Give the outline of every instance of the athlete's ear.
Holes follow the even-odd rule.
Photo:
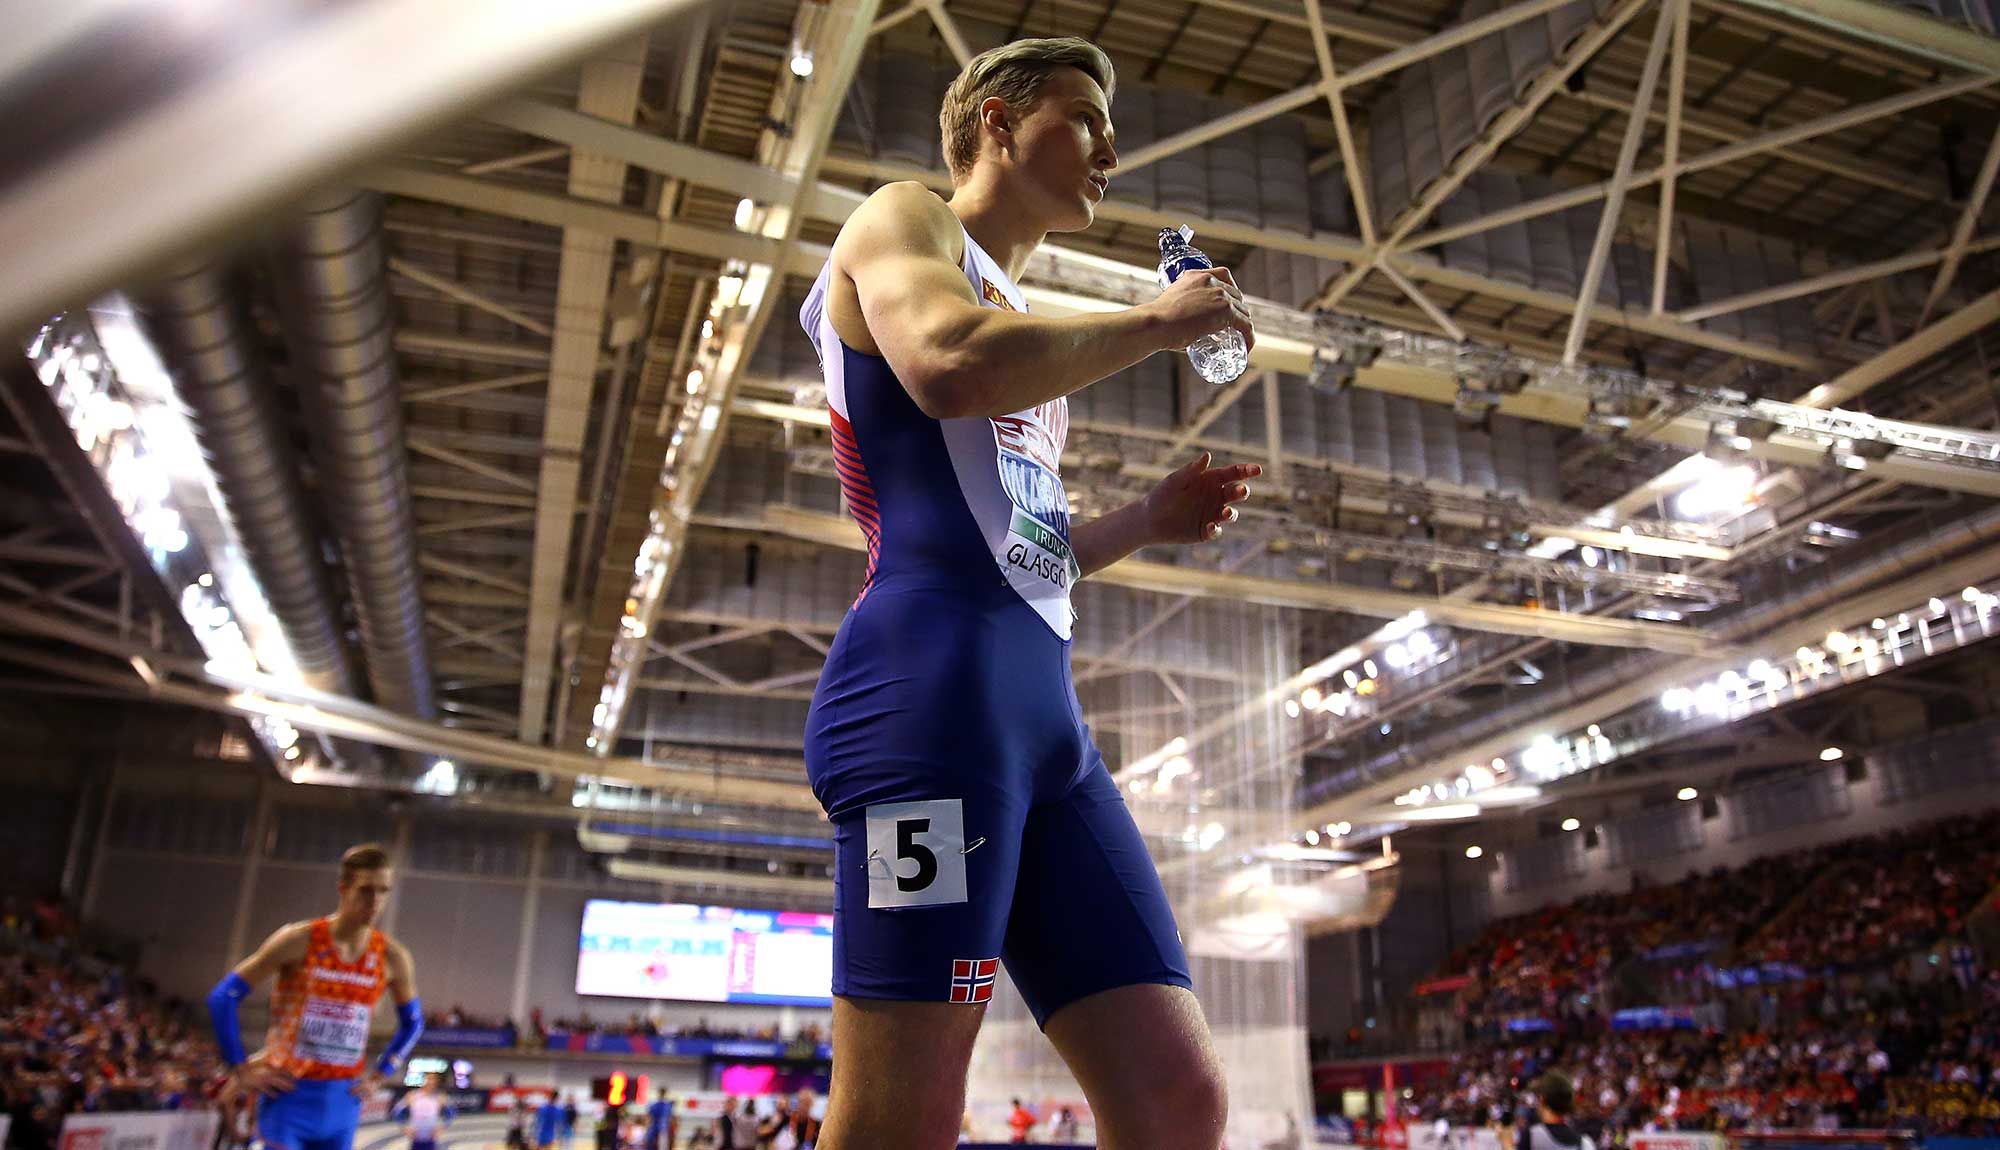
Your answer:
[[[1012,149],[1013,140],[1014,116],[1005,100],[998,96],[990,96],[981,101],[978,111],[979,120],[983,131],[993,136],[1004,153]]]

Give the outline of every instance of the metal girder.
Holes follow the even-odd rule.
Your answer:
[[[558,225],[593,227],[629,240],[717,259],[769,264],[781,258],[767,239],[682,224],[664,224],[645,213],[579,203],[566,197],[409,166],[384,166],[363,174],[360,182],[379,190]],[[770,169],[542,105],[516,101],[500,106],[491,117],[522,130],[616,154],[635,166],[759,203],[776,203],[795,193],[797,181]],[[1602,304],[1592,306],[1593,321],[1782,366],[1810,370],[1820,366],[1813,357],[1709,331],[1670,317],[1628,315]],[[1368,261],[1373,248],[1354,239],[1324,234],[1309,236],[1266,231],[1227,221],[1191,221],[1199,233],[1230,242],[1341,261]],[[1572,311],[1577,300],[1509,282],[1392,255],[1385,257],[1408,280],[1494,296],[1561,313]],[[915,180],[947,193],[951,186],[946,173],[879,161],[828,155],[822,165],[826,171],[878,181]],[[800,202],[810,216],[839,224],[865,199],[861,192],[817,182]],[[1098,206],[1098,219],[1153,229],[1179,225],[1185,217],[1112,198]],[[812,277],[824,263],[825,250],[798,244],[783,261],[786,274]]]
[[[1589,304],[1595,302],[1633,168],[1647,124],[1645,110],[1651,107],[1660,69],[1676,23],[1673,13],[1683,11],[1688,0],[1666,0],[1667,9],[1657,22],[1634,98],[1633,108],[1609,185],[1564,347],[1563,363],[1575,365],[1587,330]]]
[[[1882,167],[1822,148],[1793,143],[1771,153],[1819,171],[1923,201],[1941,198],[1943,187],[1921,182],[1910,173]],[[1683,107],[1679,119],[1679,129],[1684,133],[1730,146],[1753,138],[1757,130],[1727,118]],[[1623,98],[1587,87],[1580,91],[1568,93],[1568,97],[1586,106],[1609,111],[1629,111],[1630,103]],[[1662,121],[1670,119],[1665,112],[1649,110],[1650,118]],[[1663,159],[1662,166],[1671,166]]]
[[[1994,185],[1996,174],[2000,172],[2000,128],[1993,135],[1972,189],[1959,216],[1936,277],[1927,295],[1918,322],[1919,326],[1928,322],[1933,311],[1952,284]]]
[[[233,673],[205,666],[203,660],[174,655],[13,606],[0,604],[0,628],[57,640],[121,660],[142,657],[162,676],[156,684],[140,684],[115,667],[67,656],[9,649],[5,656],[12,661],[30,660],[78,679],[135,694],[227,714],[282,718],[301,730],[453,758],[459,762],[573,779],[607,777],[658,790],[664,796],[818,813],[818,802],[804,785],[732,777],[708,768],[691,769],[528,746],[514,739],[476,733],[410,717],[346,697],[313,690],[286,679],[259,673]]]
[[[427,383],[422,379],[406,378],[402,400],[405,404],[443,401],[456,397],[510,389],[544,383],[548,377],[545,371],[533,371],[477,380],[446,383]]]
[[[1804,140],[1858,126],[1929,103],[1958,96],[1993,85],[2000,77],[1980,75],[1947,81],[1821,116],[1680,160],[1676,175],[1684,177],[1747,158],[1777,150]],[[1410,251],[1447,242],[1599,200],[1608,194],[1611,181],[1601,181],[1559,192],[1454,225],[1391,241],[1398,251]],[[1661,166],[1633,176],[1628,187],[1643,187],[1663,179],[1666,170]]]
[[[1385,619],[1400,619],[1419,609],[1437,623],[1474,630],[1548,638],[1575,643],[1715,655],[1728,649],[1698,631],[1638,621],[1607,619],[1336,584],[1308,583],[1125,558],[1091,577],[1099,582],[1157,593],[1323,611],[1343,612]],[[775,505],[766,508],[756,527],[767,532],[857,551],[864,547],[858,528],[846,518]]]
[[[1569,77],[1633,20],[1651,0],[1628,0],[1609,14],[1598,19],[1592,29],[1568,49],[1567,53],[1549,64],[1522,95],[1481,131],[1473,144],[1453,158],[1445,170],[1423,188],[1419,197],[1397,214],[1379,248],[1364,262],[1336,279],[1306,306],[1310,308],[1334,308],[1374,267],[1385,249],[1396,249],[1521,127],[1567,82]]]
[[[819,91],[846,93],[863,52],[880,0],[833,0],[823,6],[801,10],[801,20],[811,19],[809,50],[819,63],[794,93],[797,119],[786,132],[766,132],[761,158],[776,167],[794,190],[778,204],[754,208],[747,223],[770,248],[770,256],[733,273],[738,287],[729,297],[716,296],[714,343],[703,347],[703,384],[689,388],[669,443],[649,518],[655,526],[640,549],[629,606],[613,639],[588,742],[605,754],[615,742],[633,686],[644,662],[638,650],[681,562],[687,527],[720,454],[739,377],[773,313],[789,262],[799,247],[798,238],[841,105],[839,98],[812,98]]]
[[[551,329],[544,323],[447,278],[427,271],[408,260],[391,257],[387,261],[388,268],[396,274],[429,288],[450,299],[488,313],[545,338],[551,336]]]
[[[1655,316],[1663,314],[1669,264],[1672,250],[1672,230],[1678,171],[1680,138],[1685,112],[1685,78],[1688,54],[1689,24],[1692,0],[1667,0],[1667,9],[1662,18],[1672,20],[1672,56],[1662,166],[1664,173],[1660,195],[1655,242],[1655,257],[1650,312]],[[1651,117],[1650,103],[1634,102],[1631,114],[1642,119]]]
[[[1385,261],[1377,268],[1442,332],[1451,338],[1463,342],[1467,337],[1465,331],[1426,294],[1406,277],[1396,266]]]
[[[1546,14],[1562,6],[1567,0],[1526,0],[1503,6],[1483,16],[1453,25],[1420,40],[1372,58],[1351,69],[1340,80],[1341,87],[1350,87],[1382,78],[1400,69]],[[1318,34],[1323,41],[1324,13],[1316,17],[1308,11],[1308,21],[1320,27]]]
[[[388,163],[361,170],[352,177],[356,185],[387,193],[568,228],[580,228],[644,247],[682,251],[720,261],[732,259],[782,265],[788,274],[810,274],[817,269],[810,247],[782,258],[776,241],[743,233],[726,232],[680,221],[664,221],[646,212],[486,179],[462,176],[451,170]],[[546,349],[539,359],[508,359],[501,362],[546,363]],[[400,348],[405,334],[397,335]]]
[[[505,157],[462,165],[459,170],[462,174],[478,176],[536,164],[567,156],[570,149],[565,146],[554,146],[533,149]]]
[[[1972,29],[1879,0],[1741,0],[1745,3],[1794,19],[1803,19],[1859,39],[1887,46],[1936,62],[1989,74],[2000,74],[2000,40]]]
[[[519,737],[530,745],[543,741],[575,519],[571,511],[581,478],[582,450],[591,412],[615,248],[614,238],[579,226],[564,229],[556,302],[556,329],[551,343],[539,473],[535,486],[538,496],[520,698]],[[636,35],[620,45],[616,52],[584,64],[576,103],[578,113],[628,125],[636,118],[649,38]],[[615,156],[578,147],[571,156],[567,188],[572,197],[615,205],[623,200],[627,163]]]
[[[832,613],[823,618],[802,617],[779,619],[753,617],[746,611],[710,606],[663,607],[656,617],[682,623],[729,628],[765,629],[777,625],[795,635],[822,635],[830,639],[837,631],[841,615]],[[773,535],[849,550],[853,535],[842,527],[843,519],[833,515],[806,513],[807,518],[785,518],[786,530],[773,530],[762,515],[750,520],[707,515],[697,516],[693,526],[707,530]],[[1076,650],[1076,658],[1099,661],[1122,672],[1151,674],[1158,668],[1155,662],[1095,653],[1086,646]],[[1177,669],[1185,678],[1232,684],[1241,681],[1240,669],[1229,665],[1202,666],[1184,663]],[[783,518],[790,513],[785,509],[775,509],[773,514]]]
[[[1516,552],[1499,552],[1421,540],[1398,539],[1350,531],[1315,529],[1309,535],[1319,547],[1332,554],[1359,554],[1420,567],[1443,567],[1492,575],[1516,577],[1547,583],[1608,588],[1640,594],[1725,602],[1741,598],[1734,583],[1677,573],[1587,566],[1580,562],[1554,559]]]
[[[639,168],[721,190],[765,205],[789,201],[798,191],[797,181],[776,169],[641,131],[575,110],[527,99],[512,99],[483,111],[483,118],[521,132],[618,157]],[[820,184],[804,203],[808,216],[819,219],[842,219],[862,200],[859,193]]]
[[[1982,329],[2000,320],[2000,290],[1983,296],[1936,323],[1891,346],[1874,357],[1824,384],[1813,387],[1799,401],[1800,406],[1810,408],[1833,408],[1850,401],[1877,385]]]
[[[1989,579],[2000,566],[2000,553],[1989,547],[1930,570],[1883,586],[1772,629],[1747,644],[1750,650],[1781,663],[1798,644],[1818,642],[1830,628],[1848,626],[1871,615],[1892,614],[1926,598]],[[1519,752],[1522,739],[1514,730],[1458,748],[1434,761],[1423,762],[1311,807],[1297,815],[1300,826],[1347,818],[1372,805],[1385,804],[1412,786],[1458,772],[1465,764]],[[1746,653],[1679,659],[1611,690],[1536,719],[1536,730],[1567,731],[1608,719],[1631,708],[1655,702],[1663,691],[1713,673],[1717,663]]]
[[[1627,313],[1602,303],[1592,306],[1592,321],[1762,362],[1804,370],[1817,370],[1825,366],[1815,357],[1713,332],[1669,318]],[[1498,298],[1567,315],[1576,305],[1576,299],[1402,255],[1389,254],[1382,257],[1414,281]],[[1266,232],[1223,221],[1193,221],[1198,232],[1234,242],[1337,260],[1370,259],[1370,254],[1348,239]],[[883,181],[909,179],[948,189],[948,181],[942,174],[903,165],[829,157],[827,169]],[[1099,219],[1156,227],[1177,226],[1185,218],[1107,199],[1098,209]],[[1070,310],[1086,310],[1091,304],[1078,294],[1029,288],[1031,301],[1047,307],[1071,300]],[[1306,371],[1306,349],[1293,347],[1298,356],[1287,361],[1290,351],[1269,361],[1271,365],[1297,374]],[[1252,351],[1254,365],[1260,352],[1272,353],[1260,334],[1260,346]],[[1077,259],[1095,259],[1112,266],[1127,266],[1073,252]],[[1149,284],[1154,273],[1143,272]]]
[[[1674,313],[1679,319],[1694,322],[1763,305],[1880,279],[1937,264],[1946,259],[1949,253],[1944,250],[1924,251],[1834,270],[1807,278],[1701,304]],[[1968,244],[1965,251],[1968,255],[2000,249],[2000,236]],[[1857,299],[1857,305],[1867,302]]]
[[[1866,464],[1875,476],[1986,495],[2000,495],[2000,436],[1990,433],[1877,420],[1851,413],[1827,413],[1808,405],[1755,400],[1725,389],[1688,387],[1623,371],[1549,364],[1510,354],[1504,360],[1528,376],[1528,385],[1518,393],[1500,398],[1500,413],[1580,427],[1588,425],[1592,399],[1639,397],[1675,414],[1647,428],[1646,437],[1696,452],[1705,450],[1715,422],[1742,418],[1766,420],[1788,430],[1748,446],[1754,456],[1810,467],[1822,465],[1841,441],[1882,442],[1903,451]],[[1030,262],[1026,291],[1039,309],[1056,314],[1135,303],[1151,296],[1150,278],[1140,271],[1099,257],[1044,247]],[[1379,356],[1355,372],[1356,384],[1446,405],[1455,402],[1461,345],[1415,333],[1350,322],[1349,331],[1370,331]],[[1253,300],[1251,310],[1260,334],[1251,363],[1303,375],[1310,371],[1315,349],[1337,345],[1315,317]],[[1062,291],[1036,288],[1041,282],[1065,285]]]
[[[1521,530],[1542,538],[1560,538],[1606,550],[1673,559],[1729,561],[1735,552],[1710,540],[1705,533],[1664,519],[1623,520],[1550,503],[1427,481],[1398,479],[1393,474],[1330,461],[1313,454],[1280,452],[1272,456],[1273,468],[1259,485],[1275,487],[1275,502],[1313,520],[1329,512],[1353,511],[1397,518],[1418,513],[1435,523],[1474,530]],[[1089,467],[1098,448],[1107,442],[1122,461],[1156,460],[1162,431],[1143,436],[1087,421],[1073,421],[1071,442],[1062,459],[1066,468]],[[795,470],[832,477],[835,473],[830,448],[793,448],[790,461]],[[737,414],[783,421],[814,414],[813,410],[765,403],[749,407],[739,398]],[[1159,464],[1125,462],[1120,473],[1153,482],[1173,468]],[[1290,483],[1281,479],[1279,467],[1291,475]]]
[[[1161,160],[1299,108],[1327,94],[1337,95],[1337,86],[1332,80],[1324,79],[1258,102],[1137,148],[1120,157],[1116,173],[1135,171]]]
[[[406,437],[406,445],[409,451],[492,481],[532,495],[536,490],[535,482],[507,469],[485,463],[431,441],[423,431],[414,431]]]
[[[80,117],[85,135],[11,187],[0,213],[0,247],[9,252],[9,274],[0,285],[0,330],[16,330],[94,295],[180,251],[209,243],[349,167],[618,36],[653,23],[685,5],[685,0],[586,0],[558,6],[527,0],[504,0],[494,5],[412,5],[395,0],[358,0],[329,11],[298,12],[257,37],[243,38],[229,21],[174,25],[170,35],[119,0],[80,0],[64,7],[63,28],[94,34],[93,56],[115,67],[121,56],[148,60],[158,75],[180,81],[129,116],[105,110]],[[22,106],[57,97],[50,85],[67,84],[70,69],[33,71],[18,60],[0,76],[7,95]],[[340,92],[339,99],[301,101],[300,92]]]
[[[941,0],[924,0],[924,5],[931,17],[934,25],[961,69],[970,62],[974,54],[954,19],[946,11]]]
[[[140,540],[134,536],[117,502],[94,468],[28,358],[17,352],[0,357],[0,399],[27,440],[34,444],[46,468],[103,551],[105,558],[118,564],[131,587],[169,641],[181,650],[200,651],[199,644],[180,612],[175,597],[156,576]],[[87,606],[62,595],[63,606]],[[44,595],[43,589],[27,586],[24,594]],[[88,583],[77,583],[69,589],[79,589]]]
[[[1337,149],[1343,168],[1343,178],[1350,193],[1363,245],[1372,249],[1377,241],[1373,223],[1366,174],[1361,164],[1355,137],[1338,84],[1336,67],[1326,35],[1320,0],[1304,0],[1316,60],[1323,82],[1335,86],[1327,90],[1326,97],[1336,135]]]

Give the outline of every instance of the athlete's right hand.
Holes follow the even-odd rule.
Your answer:
[[[288,1071],[263,1059],[254,1057],[231,1072],[226,1088],[235,1093],[269,1097],[289,1091],[296,1086],[296,1078]]]
[[[1242,333],[1247,349],[1256,346],[1249,310],[1227,269],[1190,269],[1183,273],[1154,300],[1141,306],[1152,311],[1161,324],[1167,348],[1180,351],[1199,338],[1230,327]]]

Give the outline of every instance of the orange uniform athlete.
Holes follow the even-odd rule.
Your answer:
[[[259,1134],[267,1150],[350,1150],[362,1100],[380,1079],[396,1072],[423,1030],[410,953],[374,925],[393,886],[393,870],[386,852],[371,844],[349,849],[340,861],[339,908],[332,916],[284,925],[219,983],[207,1000],[221,1053],[232,1069],[230,1089],[267,1096],[258,1116]],[[236,1006],[263,980],[276,978],[267,1045],[254,1056],[244,1055]],[[371,1069],[365,1059],[373,1008],[386,987],[398,1003],[396,1035]]]

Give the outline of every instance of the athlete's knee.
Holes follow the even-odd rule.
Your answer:
[[[1201,1048],[1173,1054],[1148,1070],[1148,1077],[1154,1084],[1152,1095],[1140,1109],[1144,1128],[1132,1144],[1154,1150],[1216,1150],[1221,1146],[1228,1105],[1226,1080],[1213,1054]]]
[[[963,1116],[963,1091],[949,1097],[946,1091],[917,1090],[894,1098],[872,1095],[843,1108],[835,1096],[829,1100],[829,1109],[815,1150],[938,1150],[956,1143]]]

